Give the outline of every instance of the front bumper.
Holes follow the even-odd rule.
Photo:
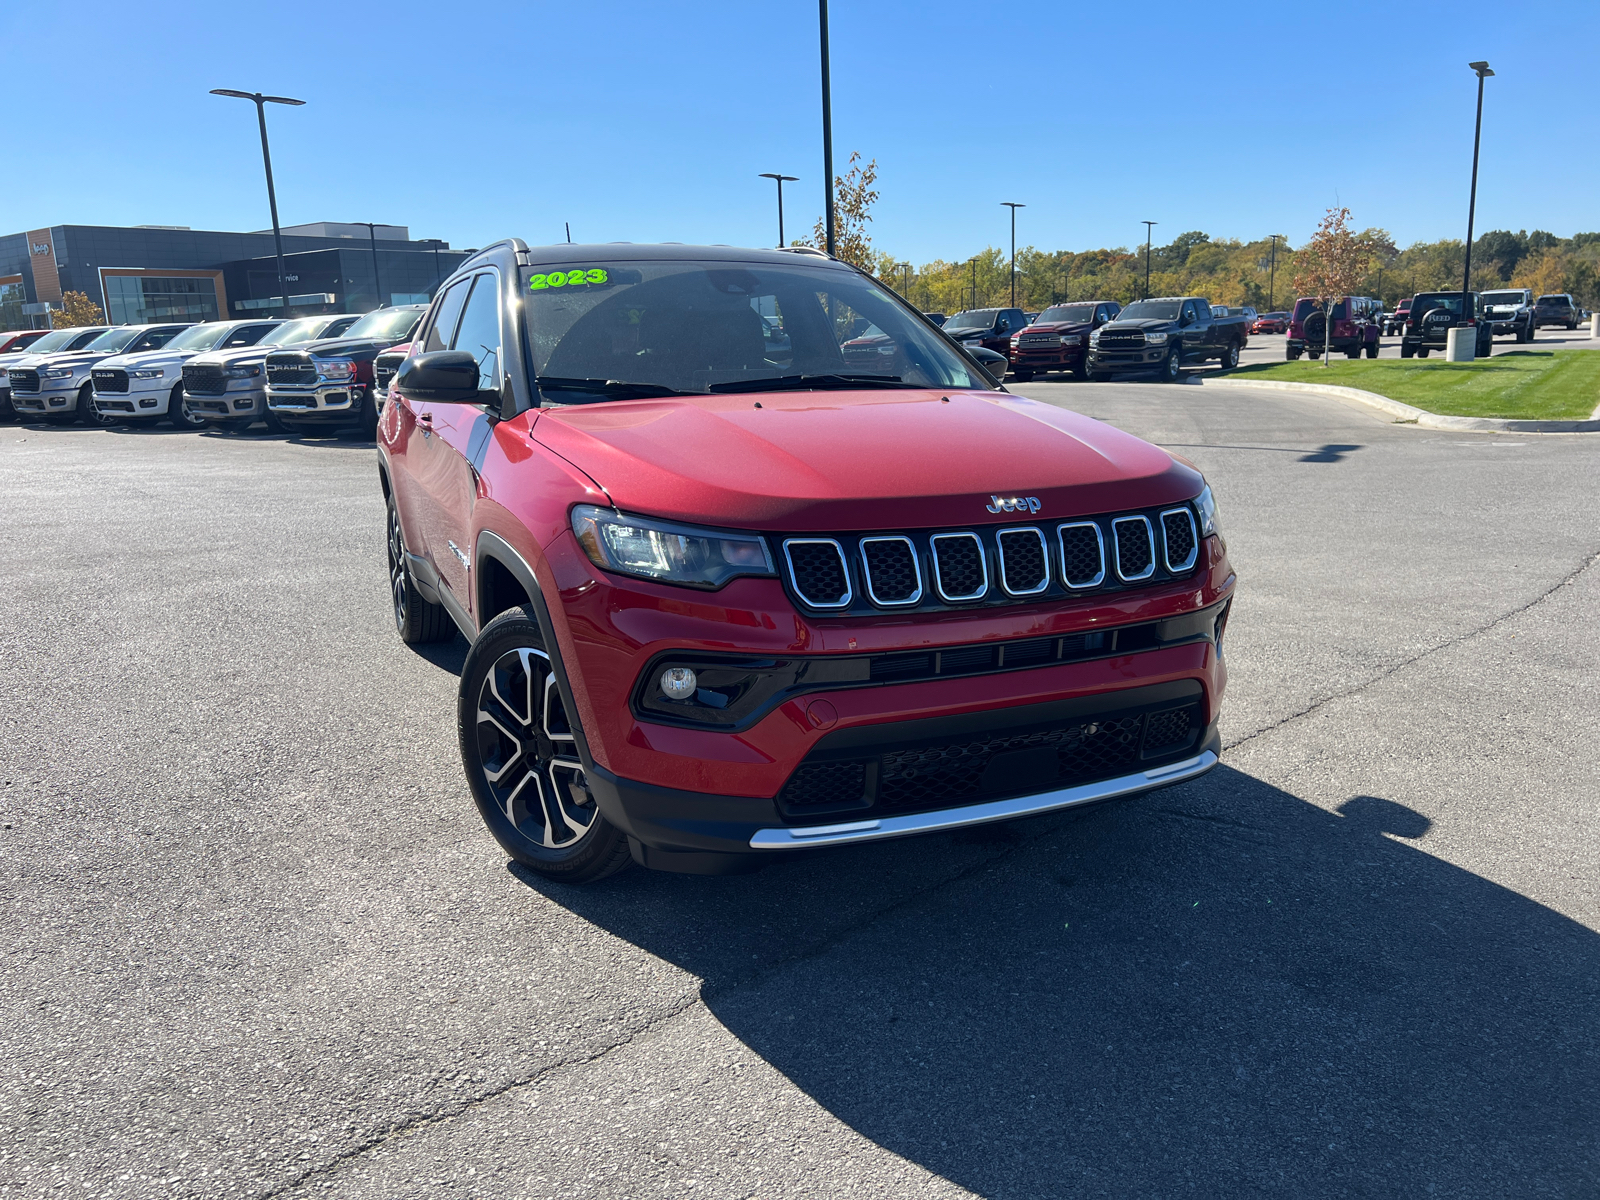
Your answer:
[[[349,423],[359,417],[365,396],[365,385],[356,381],[345,384],[323,383],[311,388],[277,388],[268,386],[266,390],[267,409],[284,417],[299,421],[333,424]]]
[[[189,411],[210,421],[216,421],[264,417],[267,407],[266,387],[259,385],[253,388],[241,387],[236,390],[231,388],[220,394],[186,392]]]
[[[1082,363],[1087,352],[1086,346],[1076,346],[1039,349],[1012,349],[1008,356],[1011,369],[1040,372],[1077,368]]]
[[[172,380],[160,381],[157,388],[131,389],[126,393],[113,392],[103,393],[95,391],[95,406],[101,413],[129,417],[159,417],[168,413]]]
[[[1170,343],[1134,349],[1121,349],[1103,350],[1095,347],[1089,351],[1088,367],[1096,372],[1135,371],[1149,371],[1157,369],[1169,353]]]
[[[41,390],[37,392],[12,392],[12,405],[17,413],[37,415],[61,415],[77,413],[78,393],[81,382],[77,382],[63,389]]]

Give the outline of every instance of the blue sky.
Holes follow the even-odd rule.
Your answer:
[[[776,238],[772,170],[802,177],[785,192],[790,237],[822,210],[816,5],[808,0],[673,3],[547,2],[180,4],[6,4],[0,18],[12,129],[28,131],[5,155],[0,233],[65,223],[259,229],[269,224],[252,106],[207,95],[216,86],[304,97],[306,108],[269,110],[281,218],[287,224],[318,220],[392,221],[463,248],[513,234],[534,242],[574,239],[768,244]],[[836,162],[857,149],[880,164],[874,243],[906,260],[961,259],[1009,236],[1003,200],[1020,200],[1018,243],[1071,250],[1136,243],[1154,218],[1158,243],[1190,228],[1242,239],[1277,232],[1301,242],[1328,205],[1349,204],[1357,226],[1384,225],[1401,243],[1464,234],[1475,98],[1469,60],[1487,57],[1499,74],[1488,82],[1477,228],[1600,230],[1600,161],[1587,100],[1600,24],[1600,5],[1382,4],[1097,4],[835,0],[831,8]]]

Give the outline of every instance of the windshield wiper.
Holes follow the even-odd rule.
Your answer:
[[[787,376],[735,381],[711,385],[707,390],[712,393],[731,393],[757,391],[831,389],[849,389],[865,387],[909,387],[917,385],[905,384],[901,376],[872,374],[803,374]]]
[[[546,377],[536,379],[537,386],[542,390],[574,391],[594,393],[610,398],[624,399],[692,395],[700,393],[682,391],[657,384],[610,379],[555,377]]]

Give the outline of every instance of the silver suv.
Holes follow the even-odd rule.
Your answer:
[[[1527,289],[1502,289],[1483,293],[1479,299],[1482,306],[1482,320],[1490,326],[1492,336],[1514,334],[1519,344],[1534,341],[1537,327],[1533,292]]]

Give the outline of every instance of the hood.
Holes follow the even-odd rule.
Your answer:
[[[968,337],[980,337],[992,335],[995,331],[993,326],[978,327],[962,326],[954,326],[947,323],[940,328],[947,334],[955,338]]]
[[[265,343],[258,343],[254,346],[218,351],[213,351],[188,357],[185,361],[198,365],[215,366],[259,365],[263,363],[267,354],[283,349],[296,350],[302,346],[282,347]]]
[[[373,354],[399,343],[395,339],[383,338],[332,338],[279,348],[282,352],[291,353],[303,351],[321,357],[347,357],[363,354]]]
[[[621,510],[716,526],[783,531],[914,529],[1016,523],[1017,514],[987,511],[993,497],[1036,497],[1041,505],[1030,520],[1040,522],[1190,500],[1203,486],[1200,475],[1164,451],[1110,425],[1049,405],[1006,393],[907,391],[772,393],[599,403],[540,411],[529,436],[586,472]]]
[[[196,352],[183,350],[169,350],[164,348],[129,354],[112,355],[101,360],[95,365],[108,369],[178,365],[188,361],[196,356]]]
[[[1045,323],[1035,322],[1018,331],[1021,334],[1033,332],[1040,332],[1060,334],[1065,333],[1080,333],[1089,332],[1093,327],[1091,322],[1057,322]]]
[[[1177,326],[1177,320],[1148,318],[1144,319],[1116,320],[1100,326],[1100,332],[1125,330],[1130,331],[1137,330],[1142,331],[1157,330]]]
[[[52,353],[41,355],[25,355],[15,361],[6,364],[8,368],[38,368],[44,366],[68,366],[76,368],[92,365],[110,356],[110,352],[90,352],[85,350]]]

